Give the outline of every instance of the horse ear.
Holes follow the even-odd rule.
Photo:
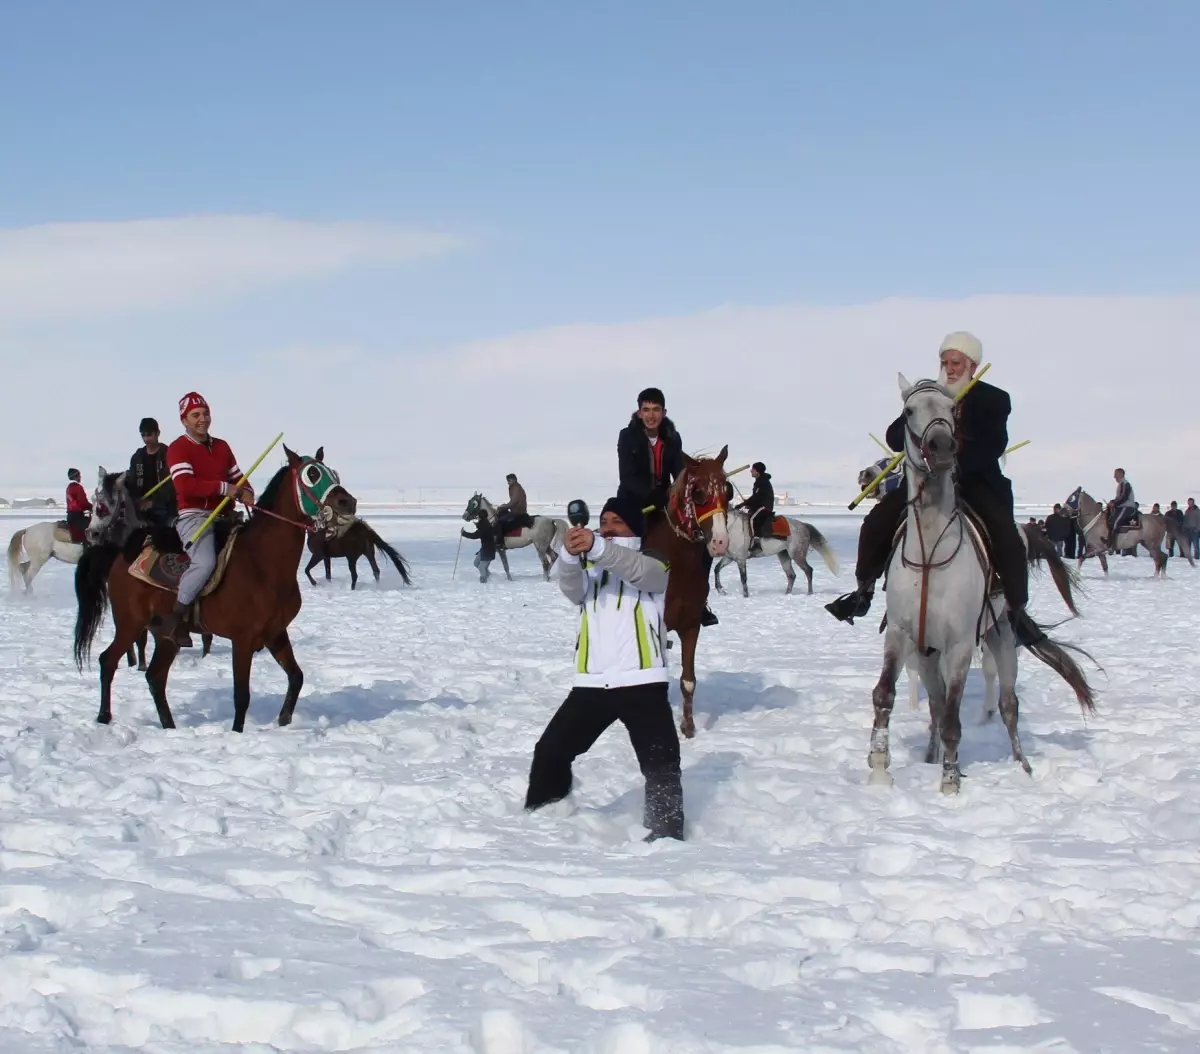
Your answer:
[[[283,447],[288,463],[291,468],[297,468],[301,462],[300,456],[298,455],[284,444]]]
[[[695,468],[697,464],[697,461],[684,451],[683,456],[685,467],[690,468]]]
[[[99,478],[101,482],[102,482],[107,473],[105,468],[102,464],[98,466],[99,472]]]
[[[718,466],[723,466],[728,456],[728,446],[726,445],[722,447],[722,448],[716,459]]]
[[[322,444],[317,450],[314,456],[317,461],[324,462],[324,449]]]
[[[902,397],[902,398],[907,399],[908,395],[912,390],[912,386],[903,373],[898,373],[898,382]]]

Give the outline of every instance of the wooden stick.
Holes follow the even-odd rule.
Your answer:
[[[190,549],[211,525],[234,496],[226,495],[212,513],[201,525],[185,545],[185,550]],[[259,457],[241,477],[235,486],[242,486],[282,438],[284,433],[281,431]]]

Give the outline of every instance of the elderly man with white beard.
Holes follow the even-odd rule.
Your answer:
[[[1015,522],[1011,482],[1002,473],[998,463],[1008,444],[1007,422],[1012,406],[1007,392],[980,380],[957,402],[955,414],[959,445],[957,481],[961,497],[976,512],[987,530],[1017,643],[1027,646],[1044,640],[1044,634],[1025,610],[1028,600],[1028,569],[1026,551]],[[850,622],[868,613],[877,579],[885,572],[896,532],[906,517],[907,490],[900,488],[884,496],[866,517],[860,532],[856,574],[858,589],[825,606],[837,619]],[[969,385],[982,360],[982,343],[968,332],[955,332],[946,337],[941,346],[939,381],[955,396]],[[887,430],[886,441],[896,451],[905,449],[905,419],[902,413]]]

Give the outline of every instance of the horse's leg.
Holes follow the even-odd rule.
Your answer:
[[[921,682],[925,685],[928,701],[930,720],[930,735],[924,760],[924,764],[936,764],[941,753],[941,732],[945,718],[947,691],[942,672],[940,656],[936,653],[925,657],[914,652],[914,656],[920,675]]]
[[[144,629],[139,636],[137,640],[137,667],[140,672],[145,672],[148,668],[146,658],[146,651],[148,640],[149,631]]]
[[[316,581],[310,572],[317,564],[321,562],[321,556],[314,554],[304,569],[304,572],[311,584],[316,585]]]
[[[365,555],[372,570],[374,580],[378,583],[381,577],[380,569],[377,563],[374,546],[372,543],[366,550]]]
[[[726,592],[720,580],[720,572],[722,568],[732,561],[732,557],[727,555],[722,557],[716,564],[714,570],[714,585],[717,592],[723,596]]]
[[[154,653],[149,667],[146,673],[146,679],[163,729],[175,729],[175,725],[166,694],[166,685],[170,667],[178,654],[179,645],[171,636],[156,636]]]
[[[807,554],[803,554],[801,561],[801,567],[806,577],[807,583],[807,594],[812,596],[813,590],[813,568],[807,560]]]
[[[326,581],[331,583],[331,557],[327,551],[323,555],[323,561]]]
[[[744,599],[749,597],[747,571],[747,564],[745,559],[737,561],[741,585]]]
[[[351,578],[351,586],[353,592],[356,588],[357,580],[358,579],[357,570],[357,555],[346,556],[348,564]]]
[[[114,640],[97,658],[100,671],[101,695],[100,709],[97,718],[98,723],[108,724],[112,721],[111,700],[111,685],[121,659],[136,639],[136,634],[127,626],[117,624]]]
[[[994,675],[999,677],[1000,685],[999,710],[1010,739],[1013,757],[1022,767],[1027,774],[1032,775],[1031,767],[1024,754],[1019,740],[1018,727],[1019,700],[1015,689],[1018,665],[1018,654],[1010,627],[1006,621],[999,626],[994,626],[988,635],[988,651],[993,657]]]
[[[497,550],[498,554],[500,557],[506,576],[507,580],[511,581],[513,580],[507,556],[506,546],[502,545]]]
[[[233,645],[234,717],[232,730],[239,733],[243,732],[250,701],[250,676],[254,653],[253,649],[240,641],[234,640]]]
[[[696,688],[695,657],[700,630],[697,625],[680,632],[681,646],[681,690],[683,698],[682,715],[680,726],[681,731],[686,738],[694,738],[695,728],[693,713],[693,701]]]
[[[202,636],[202,658],[208,656],[211,652],[213,640],[213,633],[204,633]]]
[[[795,574],[792,559],[786,549],[781,551],[776,555],[787,579],[787,584],[785,595],[791,595],[795,584]]]
[[[134,667],[137,663],[137,657],[135,649],[136,641],[135,644],[131,644],[127,650],[126,655],[127,666]]]
[[[895,698],[895,688],[905,650],[905,644],[900,631],[889,627],[885,640],[884,659],[880,677],[872,693],[874,719],[868,761],[871,771],[870,782],[875,783],[891,783],[891,776],[886,772],[890,762],[889,725]]]
[[[974,645],[973,640],[960,644],[945,654],[945,665],[948,672],[946,697],[941,724],[941,735],[943,747],[941,790],[946,794],[957,794],[960,786],[961,772],[958,762],[958,748],[961,738],[960,708]]]
[[[996,683],[998,672],[995,656],[989,643],[985,642],[982,649],[981,662],[985,680],[985,704],[982,716],[981,723],[989,723],[996,714]]]
[[[288,676],[288,687],[284,703],[278,716],[278,725],[284,727],[291,723],[298,697],[304,682],[303,672],[297,664],[288,634],[286,629],[270,643],[269,648],[272,655]]]
[[[539,544],[535,545],[543,571],[544,581],[550,582],[551,576],[551,569],[552,563],[550,559],[550,551],[547,544],[546,548]]]

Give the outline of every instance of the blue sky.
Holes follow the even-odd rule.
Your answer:
[[[313,279],[265,285],[173,313],[127,311],[103,323],[111,346],[240,355],[247,346],[358,346],[414,358],[463,342],[552,327],[695,314],[723,304],[862,304],[892,297],[959,298],[981,293],[1189,295],[1200,285],[1200,147],[1200,5],[1189,3],[603,3],[324,4],[259,2],[195,5],[38,3],[4,8],[5,61],[0,67],[0,228],[212,214],[270,215],[315,222],[352,220],[451,233],[470,243],[462,250],[393,266],[350,267]],[[38,333],[80,338],[80,322],[40,319]]]

